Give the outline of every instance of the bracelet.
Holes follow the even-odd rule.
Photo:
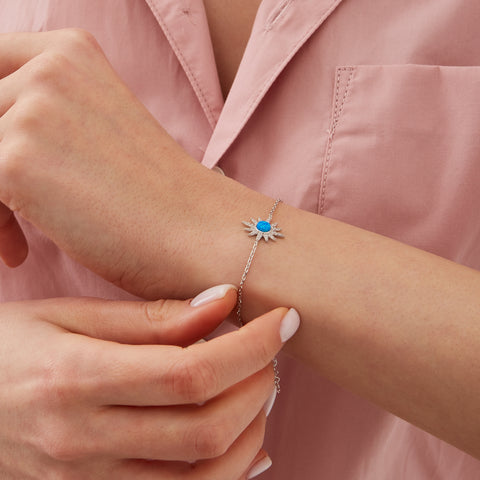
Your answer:
[[[281,200],[277,198],[269,213],[267,220],[264,220],[251,218],[250,222],[242,222],[245,226],[244,230],[247,231],[249,236],[255,236],[255,240],[241,278],[238,290],[236,315],[237,321],[240,326],[244,325],[241,314],[243,298],[243,291],[247,276],[249,271],[260,240],[264,239],[267,244],[269,240],[275,240],[278,238],[284,238],[284,235],[280,233],[281,229],[277,227],[277,223],[271,223],[275,211]],[[280,393],[280,379],[277,359],[275,358],[273,362],[275,380],[274,380],[277,393]]]

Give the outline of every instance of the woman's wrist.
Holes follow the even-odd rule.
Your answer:
[[[242,222],[252,217],[265,216],[273,204],[273,200],[186,158],[181,160],[177,170],[182,174],[160,178],[156,190],[161,193],[156,201],[151,202],[157,211],[143,214],[151,218],[158,218],[158,222],[148,222],[149,228],[141,245],[148,243],[150,247],[137,250],[140,268],[126,273],[122,278],[121,287],[145,298],[175,297],[185,298],[213,285],[227,283],[239,284],[253,241],[245,232]]]
[[[203,218],[198,230],[195,234],[195,241],[190,245],[189,256],[189,265],[192,269],[186,288],[202,288],[208,284],[213,285],[226,282],[239,285],[254,241],[245,231],[242,221],[248,221],[253,217],[266,217],[275,200],[253,191],[230,179],[208,172],[212,186],[210,192],[200,204]],[[251,269],[255,270],[255,259]]]

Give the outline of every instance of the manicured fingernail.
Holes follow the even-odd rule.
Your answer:
[[[235,285],[225,284],[210,288],[204,291],[195,297],[189,304],[193,307],[198,307],[220,299],[224,298],[228,291],[236,289]]]
[[[295,309],[291,308],[284,317],[281,323],[280,330],[280,336],[283,343],[287,341],[295,334],[299,327],[300,323],[300,317],[298,313]]]
[[[253,479],[254,478],[263,473],[267,470],[272,466],[272,460],[267,456],[261,460],[254,465],[247,475],[247,480]]]
[[[271,395],[263,407],[266,415],[268,417],[274,405],[276,398],[277,392],[277,388],[275,387]]]

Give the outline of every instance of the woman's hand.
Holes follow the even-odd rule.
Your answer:
[[[27,256],[27,243],[12,212],[30,221],[77,261],[122,288],[144,298],[186,298],[212,284],[238,282],[252,243],[243,233],[241,221],[259,212],[268,212],[272,203],[270,199],[198,164],[173,140],[134,96],[113,70],[97,43],[88,33],[77,29],[33,34],[0,34],[0,203],[0,255],[9,266],[19,265]],[[220,238],[221,253],[217,243]]]
[[[235,303],[234,289],[224,288],[214,292],[208,303],[193,308],[189,302],[165,301],[151,303],[106,301],[91,299],[60,299],[2,304],[0,308],[0,473],[4,479],[40,479],[57,478],[80,479],[185,479],[231,480],[245,479],[253,465],[267,456],[261,449],[265,425],[265,412],[274,388],[271,362],[285,339],[286,309],[277,309],[238,331],[184,348],[177,346],[195,341],[216,327]]]
[[[141,295],[149,283],[165,280],[153,277],[150,270],[161,271],[169,278],[164,284],[173,286],[186,276],[177,258],[169,264],[172,252],[197,239],[196,232],[184,233],[202,220],[195,214],[199,207],[195,192],[204,187],[197,182],[200,172],[210,178],[215,175],[192,160],[164,130],[117,76],[92,36],[82,30],[64,30],[37,34],[0,34],[0,202],[0,255],[9,266],[16,266],[23,261],[27,253],[27,243],[12,212],[32,222],[73,257],[109,280]],[[152,254],[163,258],[162,262],[152,262]]]

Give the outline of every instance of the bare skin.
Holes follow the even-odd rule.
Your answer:
[[[184,348],[176,346],[191,343],[219,324],[235,303],[235,290],[230,288],[224,297],[198,307],[181,301],[139,302],[118,302],[95,299],[55,299],[1,304],[0,383],[0,478],[8,480],[67,478],[72,480],[99,479],[245,480],[250,469],[266,455],[261,450],[265,425],[265,413],[262,409],[273,388],[272,358],[281,346],[280,325],[285,309],[278,309],[247,329]],[[249,362],[239,360],[245,353],[245,344],[249,345]]]
[[[207,15],[212,43],[214,51],[217,66],[218,74],[224,98],[227,97],[236,74],[249,38],[256,14],[262,0],[251,0],[240,2],[229,0],[204,0],[205,10]]]
[[[27,66],[2,81],[5,106],[15,104],[3,117],[0,128],[3,137],[2,200],[11,210],[18,210],[76,258],[94,270],[131,291],[152,298],[167,295],[185,296],[203,286],[239,280],[244,265],[237,258],[247,258],[252,242],[237,233],[239,220],[270,209],[272,200],[201,167],[185,154],[126,92],[85,39],[74,44],[79,62],[83,54],[108,83],[108,94],[101,91],[102,85],[82,76],[82,69],[62,62],[61,69],[51,61],[60,59],[49,50],[50,35],[39,37],[19,37],[15,55],[3,54],[5,64],[16,61]],[[290,351],[328,378],[480,458],[478,400],[480,396],[479,357],[480,273],[361,229],[281,205],[275,218],[289,236],[272,247],[267,255],[257,256],[256,265],[249,278],[246,311],[248,317],[280,303],[298,306],[304,322]],[[114,130],[106,129],[109,138],[116,137],[115,174],[107,188],[96,180],[103,177],[85,166],[91,160],[95,168],[108,168],[112,155],[103,149],[101,138],[95,138],[94,150],[87,134],[101,134],[110,117],[121,119]],[[69,126],[68,135],[76,140],[68,156],[56,150],[56,123]],[[99,114],[90,121],[92,133],[76,127],[75,116],[84,119],[85,109]],[[96,88],[105,99],[103,112],[87,107]],[[141,160],[148,182],[132,182],[136,158]],[[31,59],[31,41],[37,46],[42,38],[48,54]],[[88,86],[79,106],[69,93],[71,88],[80,88]],[[144,210],[121,208],[112,199],[124,198],[122,205],[142,204]],[[192,229],[170,234],[180,219]],[[87,207],[92,204],[108,207],[108,216]],[[27,163],[33,152],[41,152],[38,166]],[[128,119],[115,114],[129,101]],[[65,178],[78,180],[65,189]],[[147,175],[151,167],[164,175]],[[147,135],[136,134],[139,123]],[[133,130],[132,138],[125,137],[124,130]],[[38,92],[50,93],[39,102]],[[44,142],[46,131],[54,141]],[[100,230],[106,244],[98,243]],[[218,204],[226,206],[219,212]]]
[[[5,330],[0,348],[3,370],[9,373],[1,380],[9,393],[0,399],[0,414],[4,420],[0,435],[0,477],[10,480],[58,475],[64,478],[148,478],[245,480],[260,463],[265,466],[267,455],[261,448],[265,429],[264,405],[273,389],[271,355],[260,365],[251,363],[251,368],[238,378],[238,385],[218,385],[220,391],[197,396],[185,382],[187,399],[176,403],[193,403],[193,407],[161,404],[157,399],[146,400],[164,366],[167,371],[172,368],[159,357],[166,345],[150,346],[151,361],[143,358],[146,348],[130,349],[132,365],[137,361],[137,368],[125,369],[121,377],[115,374],[119,362],[115,354],[117,344],[148,343],[188,345],[209,332],[225,318],[236,301],[232,290],[225,298],[198,310],[202,315],[195,316],[182,309],[180,302],[161,301],[150,305],[138,303],[97,302],[86,299],[53,299],[43,302],[21,302],[0,305],[1,324]],[[27,254],[27,243],[10,209],[0,204],[0,254],[8,265],[19,265]],[[90,398],[85,402],[78,359],[75,355],[63,356],[60,352],[65,339],[75,339],[68,347],[69,352],[77,341],[83,356],[96,360],[83,371],[88,378],[102,377],[96,390],[109,396],[114,407],[99,406]],[[266,334],[271,338],[272,348],[278,350],[278,324],[284,310],[277,310],[269,328],[263,319],[258,326],[269,331],[254,333],[260,354],[266,354]],[[89,425],[99,421],[100,414],[116,416],[110,421],[117,425],[115,438],[98,439],[98,426],[78,438],[78,424]],[[226,355],[217,352],[211,365],[206,365],[209,375],[200,375],[196,358],[195,375],[215,381],[211,374],[218,365],[225,371]],[[1,80],[20,66],[4,58],[0,71]],[[33,330],[42,335],[48,348],[39,356],[23,354],[36,351],[39,335],[32,335]],[[226,351],[245,353],[245,341],[237,335],[237,348],[230,345]],[[146,372],[145,365],[154,365],[154,380],[140,377],[138,371]],[[67,59],[58,52],[47,61],[47,78],[49,66]],[[230,417],[220,414],[239,404],[241,414]],[[175,441],[170,441],[162,433],[163,426],[174,431]],[[66,391],[60,406],[56,404],[59,390],[51,385],[58,385]],[[19,389],[20,379],[25,384],[35,384],[33,391]],[[212,343],[192,347],[207,353]],[[112,389],[108,372],[111,366],[116,382]],[[140,424],[152,425],[156,421],[158,429],[140,428]],[[120,397],[126,393],[137,397],[126,401]],[[118,351],[124,359],[127,350],[120,346]],[[218,436],[212,435],[212,427],[218,427]],[[63,367],[57,370],[50,367],[57,363]],[[6,144],[2,129],[0,143]],[[27,338],[35,344],[31,349],[28,345]],[[95,373],[95,367],[102,370],[101,376]],[[9,110],[8,100],[1,108]],[[136,410],[118,404],[134,405]],[[181,371],[174,384],[182,380]],[[13,352],[21,352],[21,361]],[[14,386],[7,382],[16,377]],[[186,411],[183,419],[178,409]],[[196,453],[197,444],[204,450]],[[131,388],[135,379],[139,387]],[[26,429],[26,424],[39,427]]]

